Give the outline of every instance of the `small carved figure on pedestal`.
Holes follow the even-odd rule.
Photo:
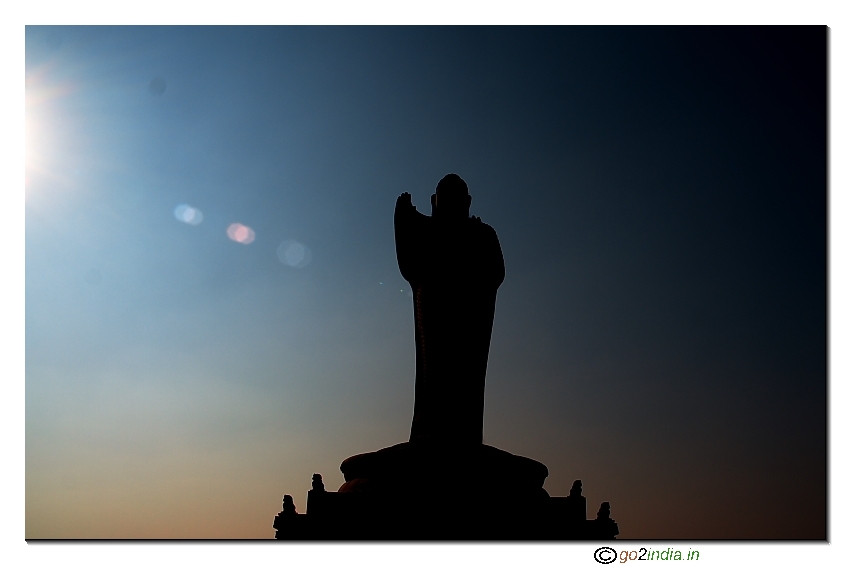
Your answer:
[[[619,530],[617,524],[610,516],[610,502],[603,502],[601,505],[596,517],[597,529],[600,539],[613,539],[619,534]]]
[[[282,511],[275,516],[273,526],[276,530],[275,539],[281,539],[290,536],[294,538],[299,538],[292,533],[297,533],[297,528],[296,521],[298,516],[292,496],[287,494],[283,496]]]
[[[567,518],[569,522],[574,524],[579,523],[583,524],[586,519],[586,499],[582,494],[582,484],[581,480],[575,480],[568,496],[566,499],[567,513]]]

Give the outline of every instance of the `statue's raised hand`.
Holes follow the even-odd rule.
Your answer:
[[[411,194],[407,192],[403,192],[397,199],[396,208],[412,208],[414,207],[412,203]]]

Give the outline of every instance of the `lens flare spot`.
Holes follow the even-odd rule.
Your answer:
[[[234,223],[229,225],[226,231],[229,238],[236,242],[247,245],[254,241],[255,237],[255,233],[251,228],[240,223]]]
[[[309,248],[303,244],[294,240],[285,240],[279,246],[277,250],[277,256],[281,262],[289,266],[297,268],[302,268],[311,262],[311,252]]]
[[[180,204],[174,210],[174,214],[177,220],[187,224],[195,226],[199,224],[203,221],[203,215],[200,210],[197,209],[185,204]]]
[[[165,80],[160,77],[155,77],[149,84],[149,91],[151,95],[156,96],[161,96],[165,92],[167,84]]]

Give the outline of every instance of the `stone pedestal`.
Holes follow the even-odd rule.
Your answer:
[[[550,497],[543,485],[549,471],[542,463],[486,445],[452,447],[417,442],[399,444],[378,451],[351,456],[340,466],[346,481],[337,492],[326,492],[320,475],[314,475],[312,488],[308,493],[307,514],[292,516],[294,506],[287,511],[287,505],[275,521],[276,538],[323,540],[542,540],[613,538],[610,516],[604,521],[586,519],[586,500],[574,486],[570,497]]]
[[[388,490],[411,493],[418,491],[443,491],[481,489],[487,490],[498,489],[506,493],[512,492],[523,495],[534,493],[540,494],[549,470],[542,463],[483,444],[462,447],[441,445],[424,442],[405,442],[373,452],[356,455],[344,460],[340,467],[346,481],[339,491],[362,491],[379,492]]]

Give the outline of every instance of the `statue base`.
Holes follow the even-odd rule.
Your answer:
[[[313,488],[308,493],[306,514],[297,513],[289,495],[284,497],[284,510],[275,517],[276,539],[302,540],[611,540],[619,533],[616,522],[610,519],[606,502],[595,520],[586,519],[586,499],[580,493],[580,481],[568,497],[551,497],[543,486],[549,470],[542,463],[486,445],[446,445],[423,442],[402,443],[373,452],[356,455],[344,460],[340,468],[346,481],[337,492],[325,492],[320,475],[314,475]]]

